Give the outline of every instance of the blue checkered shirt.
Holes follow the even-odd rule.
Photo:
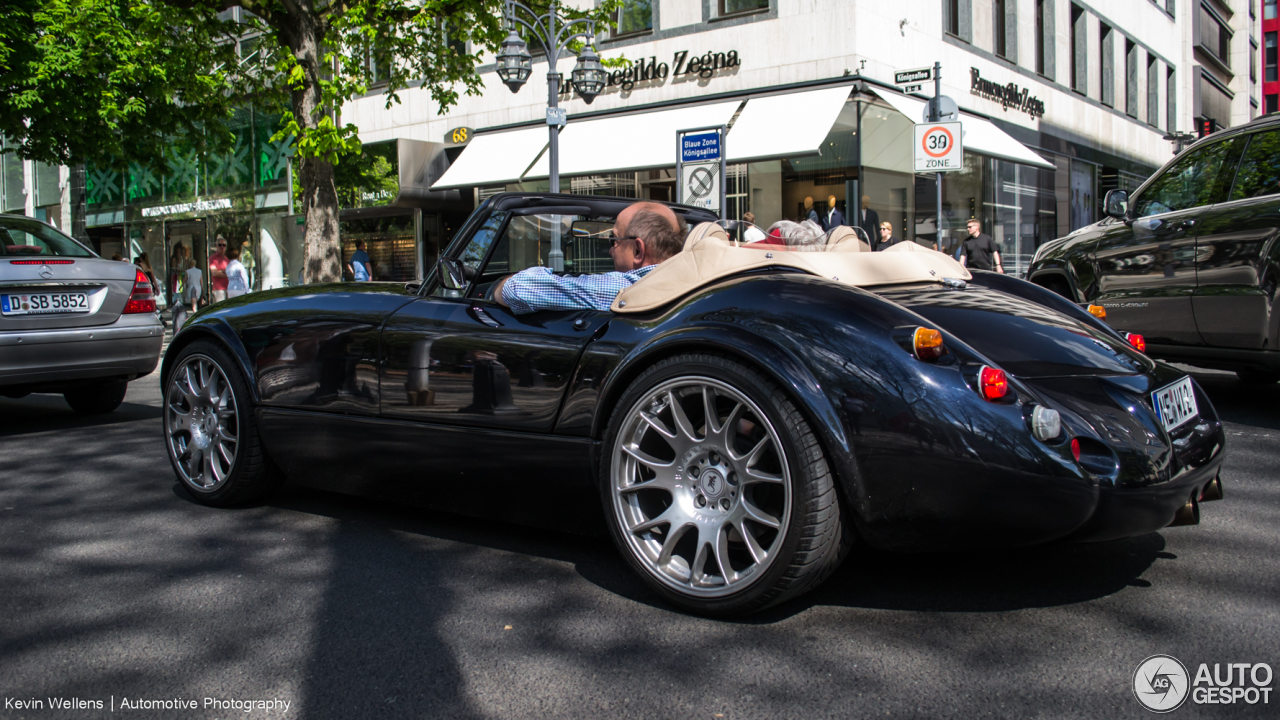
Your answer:
[[[537,266],[528,268],[510,277],[502,288],[502,299],[515,314],[523,314],[543,310],[565,310],[588,309],[607,311],[619,293],[656,268],[657,264],[646,266],[630,272],[612,272],[583,275],[575,277],[554,275],[550,268]]]

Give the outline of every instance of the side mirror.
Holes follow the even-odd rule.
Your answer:
[[[451,290],[465,290],[467,283],[465,269],[460,260],[441,257],[438,262],[438,275],[444,288]]]
[[[1126,217],[1128,206],[1128,194],[1126,190],[1121,190],[1117,189],[1108,191],[1104,199],[1104,214],[1108,216],[1123,219]]]

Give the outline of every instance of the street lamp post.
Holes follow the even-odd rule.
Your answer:
[[[532,59],[525,42],[516,31],[516,25],[522,26],[542,45],[548,60],[548,96],[547,123],[549,127],[550,145],[549,149],[550,183],[553,192],[559,192],[558,139],[559,130],[566,122],[565,112],[557,107],[562,77],[557,71],[557,62],[575,40],[583,39],[586,45],[578,56],[576,65],[571,74],[571,83],[577,93],[589,104],[603,89],[606,77],[603,67],[594,49],[594,21],[583,18],[565,21],[557,12],[558,1],[553,0],[547,13],[540,16],[523,4],[514,0],[507,0],[505,16],[510,32],[497,57],[497,74],[514,93],[519,91],[532,72]],[[585,32],[575,31],[581,27]]]

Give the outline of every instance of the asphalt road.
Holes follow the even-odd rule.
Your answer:
[[[607,539],[583,539],[293,488],[268,505],[236,510],[209,509],[193,503],[178,485],[162,448],[160,398],[155,375],[134,383],[120,411],[91,421],[75,416],[57,395],[0,400],[0,680],[1,718],[101,717],[124,712],[140,717],[461,718],[932,718],[1149,718],[1130,692],[1132,673],[1146,656],[1163,653],[1178,657],[1194,674],[1199,663],[1264,662],[1280,669],[1280,387],[1246,387],[1222,372],[1197,374],[1229,425],[1224,501],[1204,505],[1202,523],[1112,543],[1010,552],[914,555],[859,552],[819,591],[746,621],[720,623],[671,611],[631,575]],[[1265,705],[1184,705],[1172,717],[1275,718],[1280,696]],[[206,705],[206,701],[288,701],[288,713]],[[121,709],[121,701],[195,701],[196,709]],[[51,697],[89,702],[89,710],[51,710]],[[33,700],[44,708],[18,710],[14,704]]]

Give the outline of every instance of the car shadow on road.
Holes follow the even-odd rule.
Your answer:
[[[160,418],[163,413],[160,407],[128,402],[122,403],[115,411],[100,415],[80,415],[73,411],[60,394],[31,394],[19,399],[0,397],[0,437],[10,437],[39,432],[108,425]]]
[[[1039,548],[974,550],[966,552],[894,553],[857,546],[835,574],[816,590],[741,621],[754,624],[772,624],[820,606],[898,610],[913,612],[997,612],[1082,603],[1110,595],[1129,587],[1150,587],[1142,577],[1156,561],[1176,559],[1165,551],[1165,540],[1158,532],[1105,543],[1044,546]],[[629,568],[609,538],[563,534],[370,499],[357,498],[294,487],[270,503],[274,507],[377,526],[390,530],[548,559],[572,565],[578,575],[604,591],[660,610],[676,612]],[[175,493],[186,497],[186,491],[175,485]]]

